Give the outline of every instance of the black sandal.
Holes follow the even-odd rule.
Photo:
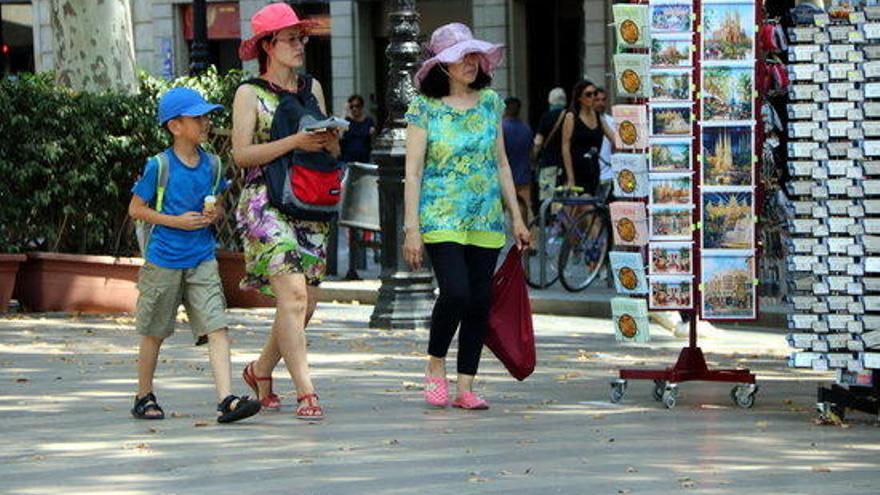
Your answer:
[[[218,423],[229,423],[241,420],[257,414],[261,408],[261,403],[257,400],[253,400],[246,396],[238,397],[234,395],[229,395],[218,405],[216,410],[222,414],[217,419]],[[236,400],[238,401],[234,409],[231,409],[232,405]]]
[[[159,420],[164,419],[164,411],[158,404],[156,397],[151,391],[142,397],[135,397],[134,407],[131,410],[131,415],[137,419],[152,420]],[[147,413],[153,411],[158,411],[159,414],[148,415]]]

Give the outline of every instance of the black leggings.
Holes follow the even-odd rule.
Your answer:
[[[470,246],[449,242],[425,244],[439,287],[439,296],[433,309],[428,351],[431,356],[442,358],[446,356],[454,335],[460,324],[457,370],[459,374],[476,375],[487,329],[489,308],[491,300],[491,280],[500,250]]]

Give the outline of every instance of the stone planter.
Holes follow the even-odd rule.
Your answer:
[[[120,258],[108,256],[79,255],[55,253],[36,252],[27,254],[27,261],[22,265],[16,292],[20,304],[27,310],[40,312],[55,311],[98,313],[135,312],[138,293],[136,285],[139,270],[144,262],[142,258]]]
[[[275,307],[275,300],[256,291],[246,291],[239,288],[239,283],[245,274],[245,265],[243,254],[239,252],[223,251],[218,250],[216,254],[221,278],[228,307],[235,308]]]
[[[0,254],[0,312],[5,312],[8,308],[8,304],[11,298],[15,286],[16,278],[21,263],[25,262],[27,256],[20,254]]]

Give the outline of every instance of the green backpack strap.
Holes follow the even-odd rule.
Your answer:
[[[156,160],[158,169],[157,172],[157,179],[156,196],[154,208],[156,211],[161,213],[164,197],[168,182],[169,176],[169,168],[168,159],[164,151],[152,157]]]

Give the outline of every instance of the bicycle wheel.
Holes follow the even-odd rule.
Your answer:
[[[544,227],[544,241],[545,249],[543,282],[541,276],[541,264],[539,230],[539,219],[535,217],[529,226],[529,230],[532,234],[532,239],[534,243],[534,249],[529,249],[523,257],[523,265],[528,285],[534,288],[541,289],[552,286],[559,279],[558,264],[559,254],[564,240],[565,228],[557,215],[551,215]]]
[[[597,277],[604,266],[610,246],[610,230],[606,217],[598,210],[584,212],[566,234],[559,256],[559,268],[560,280],[564,288],[572,292],[578,292],[587,288]]]

